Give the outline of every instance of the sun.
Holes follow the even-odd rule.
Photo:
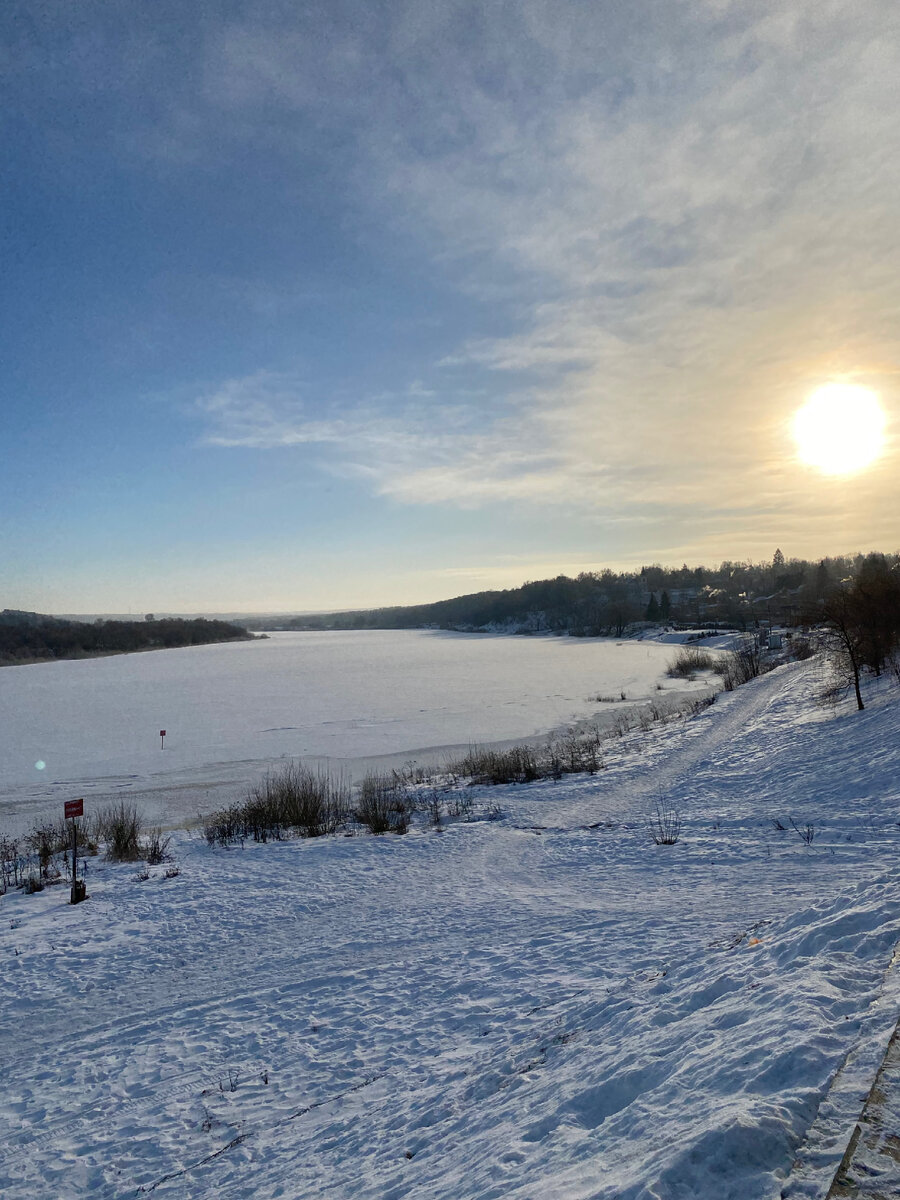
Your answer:
[[[886,419],[876,394],[868,388],[858,385],[835,382],[819,387],[793,417],[793,432],[800,460],[828,475],[844,475],[860,471],[877,459],[883,448]]]

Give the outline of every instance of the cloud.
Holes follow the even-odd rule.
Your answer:
[[[413,239],[477,306],[497,305],[511,331],[502,336],[471,338],[443,357],[403,400],[351,405],[337,417],[310,419],[293,395],[242,381],[208,410],[221,445],[328,444],[333,468],[368,478],[374,490],[405,503],[480,506],[500,502],[557,506],[639,521],[664,511],[702,515],[714,496],[719,520],[738,532],[754,518],[801,522],[835,514],[834,492],[811,494],[809,478],[797,472],[785,433],[788,415],[814,385],[837,374],[872,383],[894,404],[897,346],[894,316],[900,297],[893,211],[900,184],[900,138],[895,81],[900,75],[896,6],[877,2],[851,13],[843,4],[795,2],[751,6],[711,2],[668,7],[571,4],[346,6],[314,27],[224,26],[207,45],[203,100],[253,131],[267,112],[271,136],[333,139],[360,213]],[[483,409],[459,399],[456,372],[480,379],[488,400]],[[840,501],[870,513],[869,491],[888,485],[879,475]]]
[[[306,417],[302,397],[305,389],[302,379],[269,371],[260,371],[248,377],[226,380],[212,391],[201,395],[195,399],[195,410],[206,419],[209,427],[204,439],[209,445],[263,449],[317,443],[340,443],[346,435],[341,420],[313,420]]]
[[[503,419],[485,428],[483,411],[464,396],[450,405],[415,379],[402,394],[387,394],[346,406],[326,420],[312,417],[305,396],[310,387],[298,376],[261,371],[249,376],[229,380],[195,398],[194,411],[207,425],[203,440],[209,445],[259,450],[306,446],[318,448],[321,465],[335,474],[355,476],[369,481],[378,493],[410,502],[451,503],[466,507],[475,506],[520,478],[526,491],[534,487],[533,476],[552,465],[545,455],[513,446],[505,452],[500,443],[509,432]],[[469,497],[442,485],[444,475],[455,488],[467,473]],[[483,479],[489,462],[491,479]]]

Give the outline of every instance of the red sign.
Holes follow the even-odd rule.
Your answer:
[[[165,737],[166,735],[166,730],[161,728],[160,733],[160,737]]]
[[[83,799],[78,799],[64,802],[64,813],[65,819],[68,819],[83,816]]]

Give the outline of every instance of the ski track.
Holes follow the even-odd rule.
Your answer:
[[[337,838],[214,851],[179,834],[179,877],[136,882],[133,868],[95,864],[89,879],[90,903],[72,910],[59,889],[1,900],[0,1058],[7,1082],[0,1106],[0,1193],[11,1200],[89,1195],[104,1200],[149,1192],[158,1197],[304,1197],[439,1200],[575,1200],[767,1200],[778,1195],[836,1074],[860,1040],[898,936],[896,896],[897,794],[896,702],[828,721],[812,702],[816,670],[797,663],[755,681],[696,716],[609,744],[606,768],[596,776],[477,792],[506,815],[391,839]],[[679,807],[685,832],[675,848],[652,845],[646,815],[658,800]],[[817,823],[813,845],[773,827],[773,816]]]

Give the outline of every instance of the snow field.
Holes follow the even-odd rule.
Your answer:
[[[894,975],[885,976],[900,932],[897,898],[898,778],[897,698],[887,693],[862,713],[832,716],[815,706],[816,663],[782,668],[725,697],[694,719],[622,738],[599,776],[478,791],[505,816],[391,837],[342,837],[213,851],[187,834],[176,835],[177,877],[165,880],[163,866],[139,883],[133,866],[91,863],[88,904],[72,909],[61,888],[0,898],[0,952],[7,1002],[0,1011],[0,1047],[6,1084],[0,1097],[0,1195],[11,1198],[163,1196],[482,1200],[762,1200],[785,1195],[824,1196],[872,1079],[831,1088],[854,1059],[876,1062],[896,1017]],[[683,834],[675,847],[653,845],[646,815],[659,799],[680,809]],[[808,846],[788,824],[815,828]]]

